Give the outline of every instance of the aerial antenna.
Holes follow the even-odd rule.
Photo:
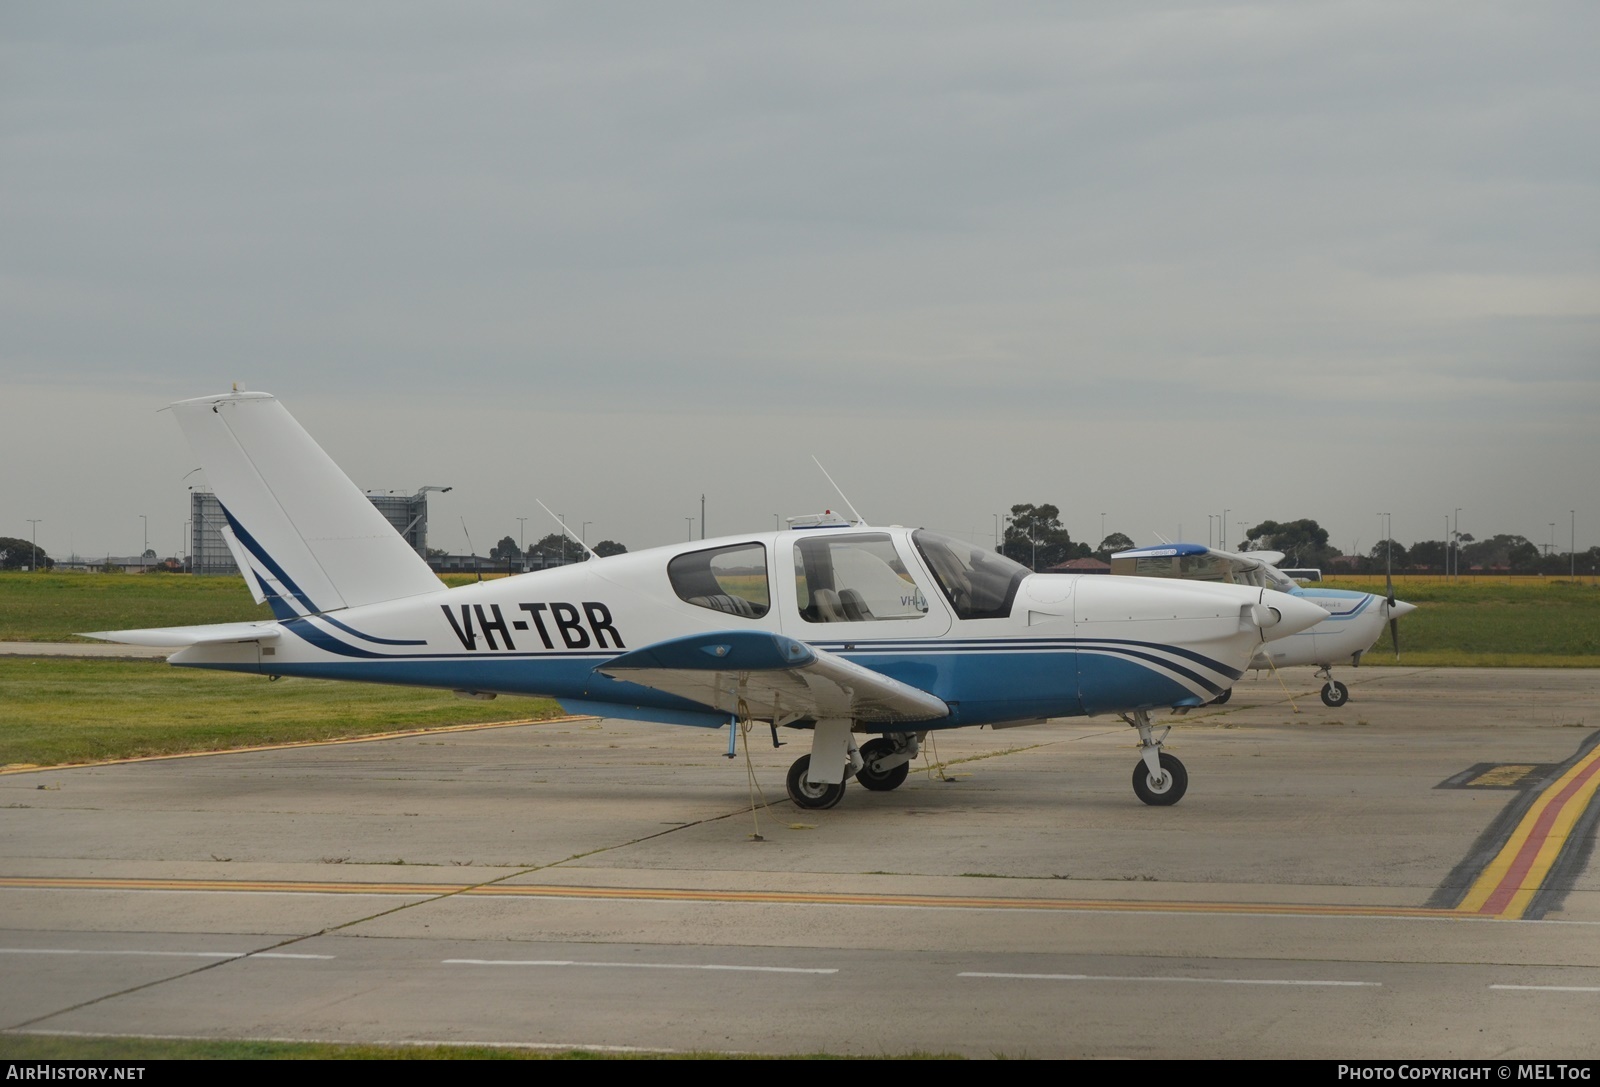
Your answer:
[[[474,560],[474,567],[477,574],[477,581],[481,583],[482,579],[481,567],[476,560],[475,549],[470,538],[470,534],[465,523],[464,516],[461,516],[461,522],[469,547],[469,552]]]
[[[582,539],[578,534],[573,533],[569,526],[564,523],[559,516],[541,501],[535,498],[536,503],[555,520],[568,537],[579,543],[580,547],[592,558],[600,558]]]
[[[1163,544],[1170,546],[1173,542],[1157,531],[1152,534]]]
[[[866,522],[859,513],[817,457],[813,454],[812,459],[822,473],[838,494],[841,499],[851,511],[859,525],[865,526]]]

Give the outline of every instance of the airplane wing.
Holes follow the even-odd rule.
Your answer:
[[[677,695],[734,716],[743,700],[751,717],[782,723],[803,719],[846,718],[875,723],[918,721],[947,717],[950,709],[940,698],[835,655],[779,634],[755,631],[723,631],[666,640],[619,656],[596,669],[605,675]]]
[[[278,623],[269,621],[215,624],[183,627],[138,629],[94,632],[84,632],[81,636],[109,642],[158,647],[186,647],[199,645],[253,642],[269,643],[277,641],[284,632]]]
[[[1164,543],[1120,552],[1111,556],[1112,574],[1167,577],[1281,588],[1288,579],[1276,569],[1285,556],[1276,551],[1232,552],[1191,543]]]

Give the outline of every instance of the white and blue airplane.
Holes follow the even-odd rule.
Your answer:
[[[179,402],[171,407],[226,515],[225,537],[253,594],[273,610],[272,621],[94,633],[103,641],[184,647],[169,659],[177,666],[451,689],[470,697],[543,694],[574,712],[729,730],[728,755],[748,723],[810,730],[811,747],[788,771],[788,795],[800,808],[833,808],[851,776],[868,790],[889,791],[902,784],[927,732],[969,726],[1005,727],[1079,715],[1117,713],[1139,733],[1141,756],[1134,769],[1134,791],[1146,804],[1175,804],[1187,788],[1187,772],[1149,722],[1152,710],[1196,708],[1228,689],[1263,647],[1325,620],[1322,607],[1270,588],[1035,574],[999,554],[920,529],[878,528],[827,517],[813,524],[673,545],[448,589],[277,400],[264,392],[236,392]]]
[[[1323,620],[1310,628],[1262,645],[1249,664],[1251,670],[1275,669],[1280,666],[1317,665],[1316,677],[1326,680],[1320,695],[1325,705],[1337,708],[1349,700],[1348,686],[1332,678],[1332,663],[1348,659],[1355,668],[1388,626],[1397,658],[1399,651],[1398,619],[1416,610],[1416,605],[1396,600],[1391,579],[1385,596],[1357,591],[1300,585],[1277,567],[1285,555],[1275,551],[1230,552],[1194,544],[1166,543],[1112,554],[1112,574],[1175,578],[1243,585],[1276,590],[1316,604],[1327,612]],[[1226,702],[1231,690],[1212,701]]]

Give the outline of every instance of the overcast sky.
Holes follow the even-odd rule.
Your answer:
[[[5,2],[0,21],[0,535],[37,536],[51,555],[138,552],[146,514],[152,548],[178,552],[193,459],[163,404],[239,385],[275,393],[362,487],[405,490],[436,483],[430,544],[464,551],[463,519],[480,554],[527,516],[527,540],[552,530],[535,499],[634,549],[686,538],[706,493],[710,536],[840,504],[810,458],[817,455],[866,518],[992,541],[995,514],[1018,502],[1055,503],[1074,538],[1096,543],[1102,530],[1205,541],[1226,507],[1230,542],[1262,519],[1318,518],[1343,550],[1371,548],[1386,510],[1399,540],[1437,539],[1457,506],[1463,532],[1516,532],[1566,550],[1572,508],[1580,550],[1600,541],[1600,4],[1575,3],[1061,4],[820,3],[79,4]]]

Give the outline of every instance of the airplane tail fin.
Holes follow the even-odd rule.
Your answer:
[[[279,619],[419,595],[444,588],[427,564],[273,396],[257,392],[235,392],[182,401],[170,406],[225,513],[222,532],[258,602],[265,598]]]

